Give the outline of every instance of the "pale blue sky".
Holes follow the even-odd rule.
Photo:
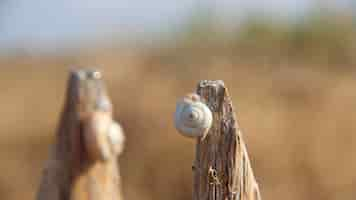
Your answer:
[[[7,47],[15,45],[23,46],[30,45],[36,46],[47,45],[52,46],[67,41],[76,41],[106,38],[115,36],[124,38],[127,37],[133,37],[148,32],[163,32],[179,26],[192,12],[199,5],[209,5],[217,16],[223,20],[229,21],[234,21],[238,20],[247,13],[252,11],[267,14],[272,14],[280,18],[293,17],[301,14],[312,5],[313,0],[271,0],[267,1],[261,0],[190,0],[152,0],[148,1],[140,0],[4,0],[0,7],[0,47]],[[338,0],[339,4],[347,7],[353,0]]]

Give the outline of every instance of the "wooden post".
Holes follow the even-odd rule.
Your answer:
[[[177,128],[184,136],[197,137],[196,152],[196,157],[193,166],[194,179],[193,190],[193,200],[261,200],[258,186],[251,167],[245,144],[238,126],[230,98],[227,89],[222,81],[205,81],[199,82],[196,94],[190,94],[177,103],[177,108],[175,116],[175,123]]]
[[[55,142],[51,151],[50,157],[44,169],[42,178],[37,196],[37,200],[122,200],[120,186],[120,179],[118,163],[118,157],[123,147],[124,137],[119,125],[112,120],[112,106],[99,72],[94,70],[78,70],[71,72],[67,89],[66,100],[57,132]]]
[[[202,81],[198,84],[197,93],[208,106],[213,114],[213,124],[204,140],[198,139],[196,146],[196,159],[194,165],[194,200],[224,200],[228,199],[235,200],[260,200],[259,189],[252,170],[244,141],[238,126],[231,101],[227,89],[222,81]]]

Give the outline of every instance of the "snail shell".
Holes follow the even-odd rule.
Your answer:
[[[209,130],[212,125],[213,120],[213,116],[211,111],[206,104],[205,104],[200,100],[200,96],[196,94],[188,94],[182,99],[177,102],[175,116],[175,126],[178,131],[184,136],[191,137],[201,137],[204,139]]]
[[[108,139],[110,146],[112,154],[117,155],[121,154],[123,150],[125,138],[122,127],[117,123],[113,121],[110,126],[108,132]]]
[[[124,135],[121,127],[117,123],[112,120],[111,115],[106,112],[93,112],[84,122],[84,137],[85,147],[89,156],[90,160],[100,160],[104,161],[110,159],[111,157],[119,155],[122,151],[124,144]]]

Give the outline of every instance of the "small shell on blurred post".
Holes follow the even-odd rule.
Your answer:
[[[122,151],[124,144],[124,135],[121,127],[117,123],[113,121],[110,114],[106,112],[94,112],[83,122],[84,128],[84,134],[85,146],[89,156],[91,160],[100,160],[104,161],[110,159],[111,157],[119,155]]]
[[[106,136],[109,128],[112,122],[111,116],[106,113],[100,112],[94,112],[88,116],[88,118],[83,121],[84,136],[85,146],[87,152],[90,160],[107,160],[110,156],[111,152],[109,147],[107,143],[107,138]]]
[[[177,102],[175,116],[175,126],[178,131],[184,136],[191,137],[201,137],[201,140],[205,138],[209,130],[212,125],[213,120],[213,116],[211,111],[208,106],[201,101],[199,95],[195,94],[188,94],[182,99]]]
[[[111,151],[115,156],[121,154],[123,150],[124,146],[125,136],[124,136],[122,127],[117,123],[113,121],[110,126],[108,132],[108,139],[110,146]]]

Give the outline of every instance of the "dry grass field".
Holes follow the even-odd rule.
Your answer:
[[[127,138],[126,148],[120,160],[125,199],[136,200],[170,199],[179,200],[191,198],[192,178],[191,166],[194,154],[194,141],[180,136],[173,126],[173,115],[176,100],[184,94],[195,90],[197,82],[202,79],[223,79],[230,91],[256,176],[260,184],[263,199],[277,199],[353,200],[356,195],[356,122],[356,72],[352,66],[341,65],[332,67],[297,63],[247,62],[223,56],[189,56],[185,54],[165,55],[156,50],[108,49],[80,53],[70,56],[40,56],[22,55],[0,58],[0,89],[1,93],[0,104],[1,117],[0,124],[0,200],[34,199],[44,162],[47,158],[49,146],[53,140],[63,101],[68,69],[72,66],[96,66],[102,71],[114,104],[115,117],[125,129]]]

